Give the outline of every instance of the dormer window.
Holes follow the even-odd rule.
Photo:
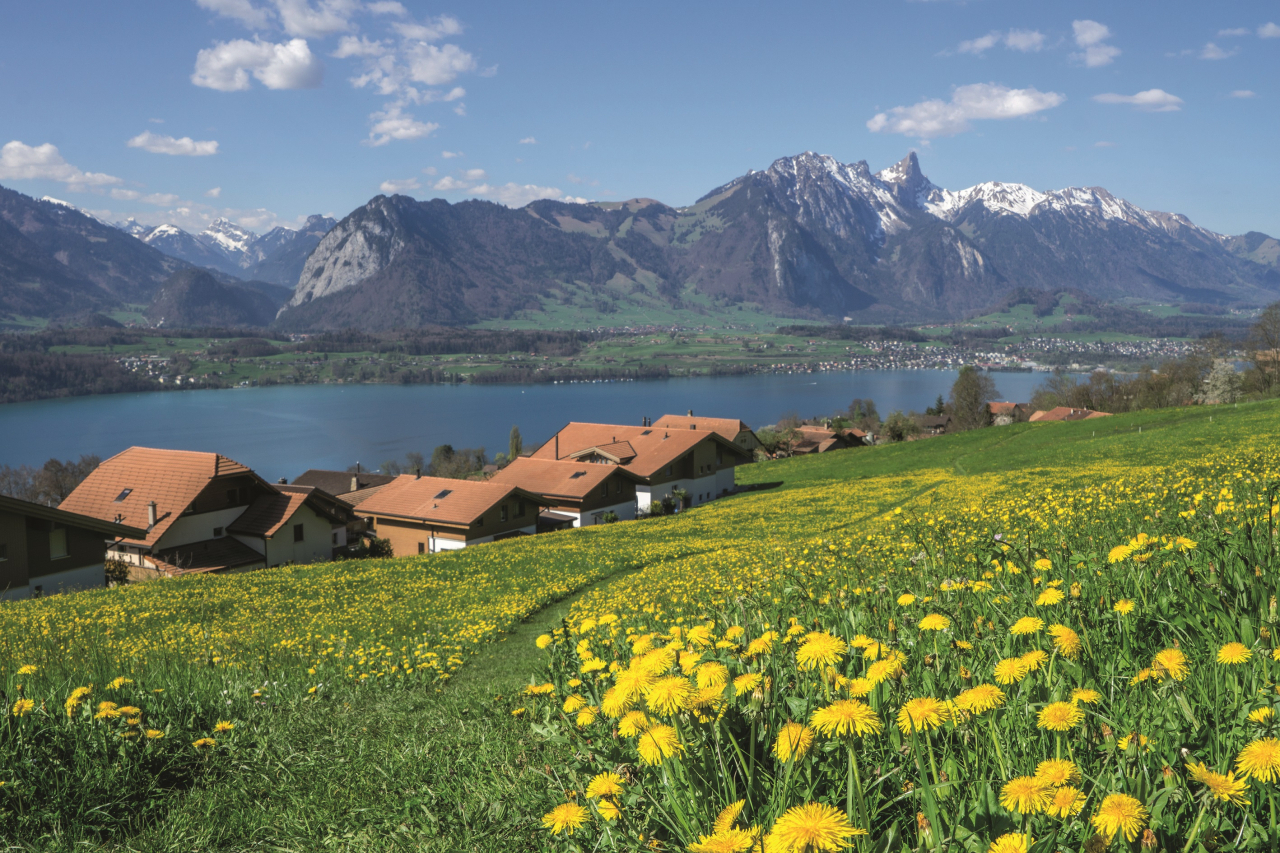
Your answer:
[[[114,502],[122,502],[130,495],[133,490],[130,488],[125,488],[114,500]]]
[[[439,500],[444,498],[451,494],[453,490],[447,489],[441,491],[435,495],[434,500]]]

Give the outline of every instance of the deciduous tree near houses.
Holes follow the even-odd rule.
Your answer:
[[[980,373],[975,367],[967,365],[962,367],[951,391],[949,403],[951,414],[957,428],[961,430],[969,430],[990,425],[991,419],[988,403],[999,395],[994,382],[989,375]]]

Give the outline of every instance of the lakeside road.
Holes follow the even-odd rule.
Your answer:
[[[773,423],[790,411],[807,418],[845,410],[853,398],[874,399],[883,417],[896,409],[921,411],[950,390],[955,370],[883,370],[686,378],[647,381],[530,385],[319,385],[91,396],[0,406],[0,465],[39,465],[49,458],[75,458],[89,452],[106,458],[132,445],[220,452],[250,466],[268,479],[295,478],[309,468],[344,469],[359,462],[367,470],[412,451],[429,454],[435,446],[484,447],[491,453],[505,452],[511,425],[519,425],[527,447],[536,446],[569,421],[633,424],[668,413],[740,418],[753,428]],[[993,373],[1001,398],[1025,402],[1045,375],[1025,373]]]

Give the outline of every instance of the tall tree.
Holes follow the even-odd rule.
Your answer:
[[[517,425],[512,426],[509,438],[509,446],[508,459],[513,460],[519,457],[523,448],[522,437]]]
[[[949,402],[951,413],[957,428],[961,430],[969,430],[990,425],[991,419],[988,403],[996,397],[998,393],[994,382],[989,375],[981,373],[970,364],[962,367],[956,380],[952,387]]]
[[[1280,381],[1280,301],[1270,305],[1260,314],[1255,324],[1251,327],[1246,341],[1248,357],[1255,367],[1258,384],[1265,394],[1270,395]]]

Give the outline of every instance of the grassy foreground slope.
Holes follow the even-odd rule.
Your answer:
[[[1280,406],[1271,403],[1157,412],[1081,423],[1009,427],[921,442],[749,466],[738,477],[764,487],[672,518],[518,540],[437,557],[285,568],[236,576],[199,578],[0,606],[0,684],[10,705],[29,696],[32,707],[0,724],[0,836],[27,847],[158,850],[237,849],[541,850],[552,844],[539,827],[550,789],[565,783],[549,770],[563,757],[564,742],[536,735],[510,712],[524,702],[517,694],[539,662],[530,638],[554,626],[558,613],[545,607],[596,584],[564,614],[627,596],[643,612],[695,612],[755,571],[753,595],[791,577],[789,564],[823,541],[871,534],[894,507],[928,505],[940,485],[981,494],[1042,488],[1075,489],[1119,472],[1179,463],[1225,448],[1267,447]],[[92,683],[92,691],[70,707],[66,700]],[[191,744],[208,736],[218,742],[198,749]]]

